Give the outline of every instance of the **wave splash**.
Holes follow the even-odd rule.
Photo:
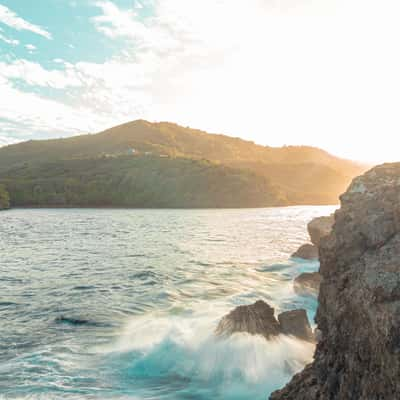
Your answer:
[[[311,361],[314,349],[313,345],[294,338],[282,335],[269,341],[262,337],[240,333],[227,338],[219,338],[213,334],[217,320],[192,317],[162,316],[148,315],[134,319],[126,326],[117,342],[111,347],[103,349],[106,365],[116,371],[115,375],[126,384],[127,380],[135,383],[137,389],[141,384],[149,389],[149,381],[153,381],[155,393],[147,395],[155,395],[159,398],[183,399],[188,398],[204,399],[208,398],[234,400],[249,398],[249,392],[254,399],[265,399],[268,394],[288,381],[292,375],[302,369],[305,364]],[[143,392],[142,397],[148,397]]]

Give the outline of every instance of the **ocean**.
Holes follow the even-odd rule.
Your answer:
[[[257,209],[199,210],[57,209],[16,209],[0,213],[0,399],[72,399],[259,400],[265,400],[272,391],[283,386],[296,371],[312,360],[314,345],[283,335],[271,341],[245,334],[237,334],[229,338],[218,338],[213,334],[219,320],[236,306],[263,299],[278,312],[305,307],[312,322],[317,306],[316,298],[297,296],[293,290],[293,278],[302,272],[318,271],[319,263],[292,259],[290,255],[302,244],[308,241],[306,225],[313,217],[330,214],[336,207],[309,207]]]

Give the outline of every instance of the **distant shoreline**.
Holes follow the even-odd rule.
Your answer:
[[[119,210],[243,210],[279,208],[309,207],[338,207],[340,204],[299,204],[297,205],[290,205],[258,207],[138,207],[116,206],[18,206],[12,207],[6,210],[20,209],[18,210],[41,209],[64,209],[68,210],[73,209],[89,209],[108,210],[112,209]]]

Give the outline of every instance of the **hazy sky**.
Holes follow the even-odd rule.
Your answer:
[[[303,144],[318,146],[341,156],[366,161],[400,160],[400,23],[400,2],[396,0],[371,1],[367,0],[130,0],[0,0],[0,145],[24,139],[66,136],[86,132],[95,132],[126,121],[142,118],[154,121],[166,120],[197,128],[238,136],[268,145]]]

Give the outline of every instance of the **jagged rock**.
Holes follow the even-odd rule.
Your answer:
[[[230,335],[237,332],[246,332],[254,335],[258,334],[268,338],[279,335],[281,332],[280,326],[274,315],[274,309],[265,302],[260,300],[251,305],[247,305],[239,306],[232,311],[221,320],[216,330],[216,335]]]
[[[292,257],[305,259],[308,260],[313,260],[318,259],[318,247],[312,244],[303,244],[292,256]]]
[[[265,302],[260,300],[251,305],[240,306],[236,308],[227,315],[221,319],[215,332],[217,336],[229,336],[238,332],[245,332],[254,335],[262,335],[267,339],[281,334],[292,335],[304,340],[313,340],[313,334],[305,310],[294,310],[282,313],[278,316],[279,322],[274,315],[274,309]]]
[[[306,310],[302,309],[301,309],[284,312],[278,315],[278,320],[280,324],[282,332],[287,335],[291,335],[307,341],[313,341],[314,337],[307,315]]]
[[[311,221],[307,226],[308,231],[311,241],[315,246],[319,247],[322,238],[329,235],[332,229],[334,222],[334,215],[326,216],[316,218]]]
[[[306,226],[308,230],[312,244],[308,243],[301,246],[292,256],[293,257],[300,258],[308,260],[318,259],[319,255],[318,247],[319,247],[322,238],[329,235],[332,229],[334,221],[334,216],[332,215],[330,216],[326,216],[315,218]]]
[[[400,343],[400,163],[379,166],[353,181],[346,193],[341,196],[341,209],[335,213],[335,223],[332,234],[321,242],[320,255],[322,280],[316,321],[321,332],[313,363],[308,366],[283,389],[272,394],[271,400],[348,400],[352,399],[385,400],[400,399]]]
[[[316,296],[318,295],[321,282],[321,276],[319,272],[312,273],[303,273],[294,279],[294,288],[295,292],[299,295],[312,295]]]

